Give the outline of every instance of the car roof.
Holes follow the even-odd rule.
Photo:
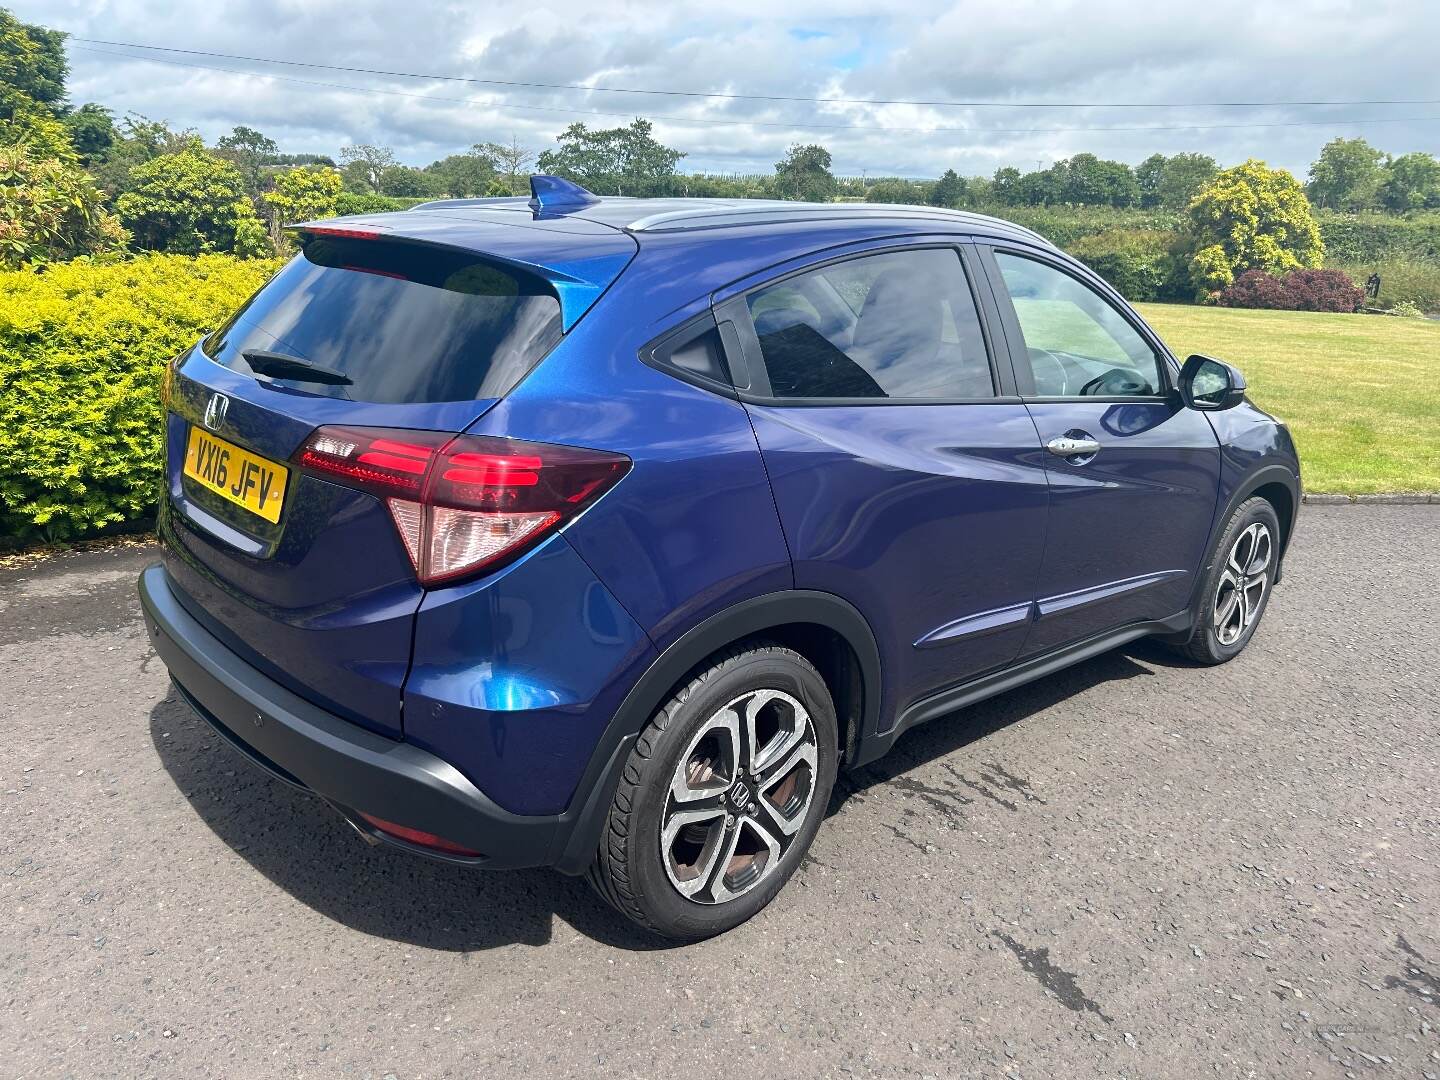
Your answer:
[[[760,199],[671,198],[632,198],[613,196],[592,196],[589,202],[559,211],[536,210],[534,201],[522,198],[454,199],[421,203],[402,214],[442,213],[450,217],[526,216],[536,224],[557,223],[561,220],[591,222],[636,235],[764,226],[791,225],[797,233],[810,226],[844,220],[877,225],[934,221],[948,231],[1023,239],[1049,247],[1055,246],[1036,232],[1005,220],[981,214],[932,206],[854,202],[822,203]]]
[[[549,280],[560,300],[567,331],[608,289],[643,248],[669,251],[640,282],[653,298],[677,307],[764,269],[817,252],[877,239],[944,235],[1009,240],[1057,250],[1039,234],[997,218],[939,207],[866,203],[815,203],[775,200],[600,197],[556,177],[533,177],[534,198],[438,199],[406,210],[356,215],[289,226],[303,234],[352,236],[433,244],[473,251],[511,264]]]

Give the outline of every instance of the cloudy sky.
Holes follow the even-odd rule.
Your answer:
[[[1208,0],[1198,3],[1041,0],[909,1],[903,8],[873,0],[750,0],[588,4],[537,0],[450,4],[413,0],[256,0],[246,3],[145,0],[2,0],[21,18],[92,39],[397,72],[448,75],[489,82],[438,81],[162,52],[145,52],[71,40],[71,97],[197,129],[210,141],[239,123],[257,127],[290,151],[334,154],[346,143],[388,144],[407,163],[422,164],[480,141],[517,139],[538,151],[571,121],[611,127],[637,115],[652,117],[661,140],[686,152],[684,171],[767,172],[792,142],[821,142],[834,153],[836,173],[933,177],[948,166],[972,176],[1009,164],[1028,169],[1083,150],[1136,163],[1153,151],[1202,150],[1229,164],[1254,155],[1303,174],[1325,140],[1360,134],[1388,152],[1440,151],[1440,0]],[[621,93],[612,88],[815,98],[801,101]],[[606,90],[501,85],[497,82],[583,85]],[[881,99],[963,104],[867,104]],[[1317,107],[1279,102],[1356,102]]]

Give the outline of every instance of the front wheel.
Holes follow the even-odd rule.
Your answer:
[[[718,934],[750,918],[769,903],[799,865],[822,820],[837,770],[837,730],[832,699],[820,674],[800,654],[776,644],[761,643],[724,654],[667,701],[640,736],[624,768],[589,881],[621,913],[650,930],[679,940],[697,940]]]
[[[1268,601],[1280,555],[1280,526],[1274,508],[1266,499],[1254,497],[1240,504],[1218,538],[1207,563],[1194,629],[1189,640],[1177,647],[1182,654],[1198,662],[1211,665],[1226,662],[1243,650],[1255,633]]]

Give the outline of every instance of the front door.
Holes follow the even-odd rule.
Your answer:
[[[716,312],[738,331],[753,381],[746,399],[792,557],[796,588],[830,591],[854,602],[876,633],[886,674],[884,716],[927,694],[1014,660],[1025,639],[1042,548],[1048,489],[1034,426],[1023,404],[996,378],[970,277],[956,244],[871,253],[828,262],[752,289]]]
[[[1017,384],[1037,428],[1051,484],[1047,540],[1037,587],[1035,622],[1022,654],[1033,655],[1128,624],[1166,618],[1187,607],[1216,509],[1220,464],[1219,441],[1203,413],[1182,407],[1170,391],[1173,371],[1159,343],[1121,303],[1077,270],[1035,252],[995,248],[985,257],[1001,311]]]

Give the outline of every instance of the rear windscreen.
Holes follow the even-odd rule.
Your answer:
[[[554,292],[543,279],[462,251],[381,240],[310,237],[296,256],[203,345],[208,357],[237,371],[253,373],[245,352],[270,355],[269,371],[256,377],[314,394],[377,403],[446,402],[503,396],[562,336],[561,306]],[[276,368],[275,354],[303,362],[349,380],[312,381],[290,376],[300,368]]]

